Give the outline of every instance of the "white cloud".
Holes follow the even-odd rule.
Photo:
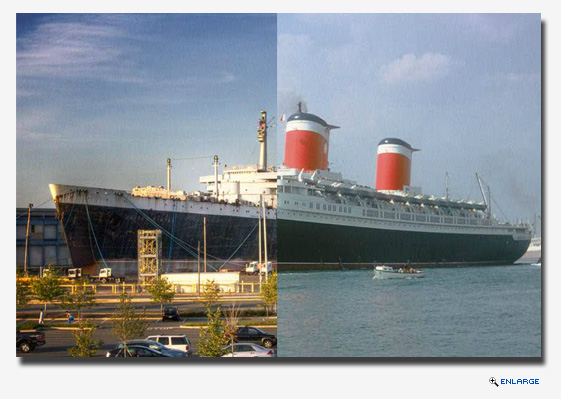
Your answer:
[[[452,63],[451,58],[443,54],[427,52],[419,57],[413,54],[406,54],[388,64],[381,67],[380,74],[383,81],[390,82],[404,82],[425,81],[439,78],[447,74]]]
[[[88,74],[95,71],[105,73],[112,69],[116,60],[122,56],[122,51],[115,43],[116,39],[124,37],[124,33],[115,27],[96,25],[78,22],[64,22],[62,23],[49,23],[40,25],[36,31],[28,37],[19,41],[20,48],[17,55],[17,68],[18,76],[41,77],[47,76],[65,77]]]

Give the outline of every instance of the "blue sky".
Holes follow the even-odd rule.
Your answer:
[[[300,98],[311,112],[342,128],[333,132],[330,147],[331,170],[342,171],[345,177],[373,187],[375,179],[376,146],[385,137],[399,137],[422,151],[414,153],[411,185],[422,186],[424,193],[443,196],[445,189],[445,172],[449,173],[450,193],[455,198],[482,200],[475,177],[477,171],[490,186],[497,205],[494,210],[498,217],[533,219],[535,213],[541,214],[541,32],[540,14],[457,14],[453,15],[441,14],[278,14],[278,114],[291,113]],[[278,159],[282,161],[284,154],[284,124],[278,126]]]
[[[17,207],[49,200],[48,182],[128,189],[138,185],[165,185],[165,159],[218,154],[223,164],[256,163],[258,152],[255,131],[260,110],[267,109],[270,116],[292,112],[301,98],[311,111],[342,128],[333,132],[330,150],[331,168],[363,184],[374,185],[376,145],[384,137],[400,137],[422,151],[414,154],[411,185],[422,186],[425,193],[444,195],[445,172],[449,172],[452,196],[481,200],[474,174],[479,171],[492,188],[498,217],[529,218],[541,211],[541,43],[539,14],[499,15],[447,14],[286,14],[272,15],[93,14],[17,15]],[[198,176],[212,173],[211,159],[174,162],[173,188],[199,189]],[[270,130],[269,162],[282,163],[284,148],[284,123]]]
[[[194,157],[218,154],[222,164],[250,164],[258,161],[257,124],[260,110],[268,110],[271,118],[276,108],[276,15],[116,14],[18,14],[17,22],[17,206],[38,205],[49,198],[48,183],[63,183],[125,189],[140,185],[166,185],[166,158]],[[174,165],[172,179],[174,189],[199,189],[198,176],[213,173],[211,158],[194,161],[177,161]],[[270,130],[269,162],[276,162],[276,131]]]

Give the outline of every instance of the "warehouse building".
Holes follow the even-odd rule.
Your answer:
[[[68,267],[72,265],[70,254],[66,242],[62,226],[56,216],[56,210],[48,208],[32,208],[30,216],[29,236],[28,249],[28,256],[27,261],[29,270],[38,269],[51,265]],[[16,262],[18,269],[24,267],[26,237],[26,233],[28,217],[28,208],[16,208],[16,244],[17,248],[16,257]]]

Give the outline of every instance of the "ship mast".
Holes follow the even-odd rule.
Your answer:
[[[259,119],[258,136],[258,140],[260,144],[260,153],[258,169],[260,171],[266,171],[267,165],[267,115],[267,111],[261,111],[261,118]]]
[[[170,191],[171,191],[171,158],[167,158],[167,190]]]
[[[218,202],[219,198],[218,179],[218,156],[216,155],[214,155],[214,163],[213,163],[215,175],[215,191],[216,199]]]
[[[476,173],[476,177],[479,185],[480,190],[487,208],[488,219],[489,218],[491,218],[491,197],[490,188],[489,186],[487,187],[488,191],[488,198],[485,194],[482,184],[481,179],[478,173]]]

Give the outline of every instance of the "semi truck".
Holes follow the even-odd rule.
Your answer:
[[[267,264],[263,263],[259,264],[259,262],[255,261],[248,263],[246,266],[245,272],[248,274],[252,274],[256,275],[260,273],[265,274],[272,273],[273,269],[272,262],[267,262]]]
[[[68,269],[66,278],[73,280],[78,279],[82,277],[82,269],[80,268],[70,268],[72,269]]]
[[[89,275],[89,279],[93,282],[108,283],[121,283],[125,281],[125,277],[115,276],[113,275],[112,270],[111,268],[101,268],[98,275],[90,276]]]

